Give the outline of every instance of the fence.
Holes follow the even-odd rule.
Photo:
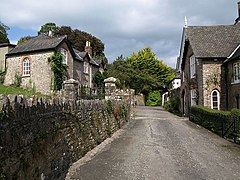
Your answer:
[[[233,140],[236,143],[240,143],[240,110],[236,109],[234,109],[230,111],[225,111],[213,110],[205,107],[199,106],[193,106],[190,113],[189,119],[194,122],[217,134],[222,137],[225,138]]]

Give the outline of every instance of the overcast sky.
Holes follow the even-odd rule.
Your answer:
[[[158,58],[162,60],[171,67],[175,67],[177,57],[179,53],[182,29],[184,25],[184,17],[187,16],[189,26],[194,25],[212,25],[233,24],[238,15],[237,0],[1,0],[0,7],[0,21],[9,27],[8,36],[11,42],[14,43],[21,37],[29,35],[37,35],[40,26],[48,22],[53,22],[60,26],[65,25],[70,26],[74,29],[78,29],[90,33],[103,41],[105,45],[105,54],[111,63],[120,55],[129,56],[134,52],[136,52],[149,45]]]

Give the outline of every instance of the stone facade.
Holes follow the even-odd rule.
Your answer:
[[[0,70],[5,70],[5,56],[9,51],[15,47],[15,45],[9,44],[0,44]]]
[[[240,83],[237,82],[237,83],[233,81],[233,64],[240,61],[239,59],[236,59],[222,65],[222,72],[223,70],[221,82],[222,94],[221,100],[224,101],[223,104],[223,108],[229,110],[230,110],[233,108],[240,108]]]
[[[217,90],[221,95],[221,66],[223,62],[224,59],[218,58],[219,59],[207,58],[196,58],[195,66],[196,72],[196,73],[193,78],[191,78],[190,73],[190,57],[195,54],[193,54],[193,50],[189,44],[189,48],[187,49],[184,63],[181,75],[182,75],[181,80],[182,78],[181,84],[182,84],[180,89],[181,95],[181,108],[180,108],[182,113],[188,115],[190,110],[191,104],[191,90],[196,90],[196,95],[194,99],[197,105],[202,105],[211,108],[211,94],[213,90]],[[221,106],[220,104],[220,108],[224,108]]]
[[[202,100],[203,98],[203,104],[201,101],[201,105],[211,108],[211,94],[213,90],[217,90],[221,95],[221,84],[220,86],[221,80],[221,66],[223,62],[222,60],[208,60],[208,59],[203,61],[202,69],[203,81],[202,87],[203,93]],[[220,103],[221,105],[221,102]]]
[[[48,59],[50,57],[54,54],[55,51],[43,51],[39,52],[32,52],[23,54],[15,55],[14,55],[7,57],[6,64],[7,72],[5,78],[4,85],[12,85],[16,81],[16,77],[21,79],[21,87],[28,89],[32,89],[33,88],[38,92],[40,92],[44,94],[49,94],[52,92],[53,88],[53,77],[54,75],[49,64]],[[66,44],[64,42],[57,50],[58,52],[62,48],[66,49],[67,51],[67,63],[68,67],[67,78],[73,78],[73,58]],[[23,68],[23,61],[26,57],[30,59],[30,75],[28,76],[24,76],[22,66]]]
[[[45,94],[49,94],[51,91],[51,80],[53,76],[50,65],[49,66],[48,59],[49,57],[55,53],[53,52],[41,52],[43,53],[38,52],[38,53],[25,54],[16,56],[14,56],[7,58],[6,65],[7,69],[7,73],[5,77],[4,85],[13,85],[14,83],[17,79],[15,78],[20,78],[22,82],[20,87],[27,88],[31,88],[35,87],[37,92],[41,92]],[[30,59],[31,67],[31,69],[30,76],[23,76],[22,73],[22,63],[25,57]]]
[[[3,108],[1,112],[0,129],[0,177],[4,179],[53,179],[55,180],[64,178],[71,164],[81,158],[90,150],[107,138],[114,132],[120,128],[130,117],[130,105],[124,101],[72,101],[70,104],[61,100],[53,100],[50,102],[44,100],[28,99],[12,96],[0,96],[0,104]]]

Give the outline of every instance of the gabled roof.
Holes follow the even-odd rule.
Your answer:
[[[76,58],[79,60],[84,61],[84,58],[87,58],[85,57],[89,58],[90,62],[90,64],[97,66],[99,66],[99,64],[90,56],[88,52],[81,52],[75,49],[74,48],[75,55],[76,53]]]
[[[240,43],[237,47],[232,53],[224,62],[224,63],[228,62],[232,60],[235,60],[240,58]]]
[[[81,52],[78,50],[74,48],[73,47],[74,52],[76,56],[75,56],[77,60],[83,61],[84,56],[82,56],[82,52]]]
[[[235,24],[237,25],[230,25],[208,26],[189,26],[185,29],[186,31],[186,40],[188,40],[193,50],[195,57],[204,58],[225,58],[229,56],[232,52],[238,45],[240,41],[240,24]]]
[[[23,53],[30,52],[46,50],[58,48],[56,47],[61,44],[63,41],[67,39],[67,36],[54,37],[50,37],[42,34],[40,35],[28,40],[28,41],[21,43],[18,45],[7,54],[7,55],[11,55]]]
[[[13,49],[16,45],[8,43],[0,43],[0,47],[13,47]]]

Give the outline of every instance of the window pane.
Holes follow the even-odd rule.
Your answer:
[[[23,75],[30,75],[30,61],[27,57],[25,60],[24,58],[23,65]]]

